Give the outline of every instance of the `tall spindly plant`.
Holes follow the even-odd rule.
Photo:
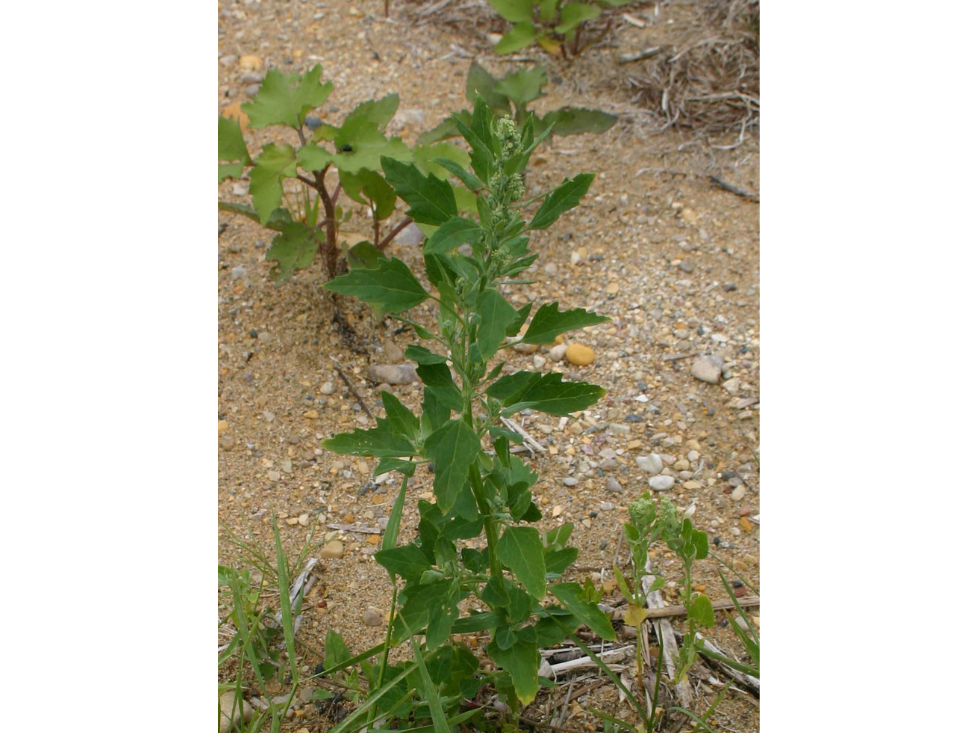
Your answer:
[[[551,131],[536,136],[531,118],[520,131],[511,118],[496,120],[484,99],[477,95],[470,125],[456,117],[456,124],[470,147],[470,170],[449,159],[436,160],[476,196],[476,217],[460,215],[449,183],[390,156],[381,158],[385,179],[410,207],[409,217],[434,228],[423,248],[429,291],[402,261],[377,252],[373,260],[326,284],[329,290],[358,297],[375,309],[411,325],[423,343],[406,348],[424,385],[422,411],[418,417],[390,392],[381,394],[386,413],[372,429],[337,435],[323,444],[336,453],[379,458],[377,472],[400,471],[404,476],[377,559],[394,581],[394,602],[377,683],[382,687],[390,647],[411,640],[419,669],[448,646],[451,634],[491,631],[487,652],[496,665],[491,682],[513,710],[534,700],[538,690],[539,649],[563,640],[584,623],[608,641],[615,637],[610,621],[577,583],[558,581],[578,555],[568,544],[572,523],[543,533],[534,525],[542,516],[531,492],[538,475],[509,448],[523,439],[502,425],[501,418],[529,409],[561,417],[594,405],[605,393],[601,387],[581,382],[564,382],[562,374],[519,371],[502,375],[505,363],[494,359],[507,338],[520,335],[522,344],[549,344],[560,334],[608,320],[580,308],[561,311],[558,304],[512,306],[504,292],[527,281],[517,279],[538,258],[529,248],[531,234],[551,226],[562,214],[577,205],[593,181],[593,174],[579,174],[549,192],[529,219],[522,174],[531,153]],[[415,540],[397,544],[408,479],[425,463],[433,464],[435,502],[419,501],[419,523]],[[437,327],[431,331],[403,314],[431,299],[437,303]],[[472,596],[482,611],[461,617],[459,603]],[[426,651],[417,643],[423,633]]]

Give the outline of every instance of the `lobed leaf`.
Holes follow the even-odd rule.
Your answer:
[[[389,157],[382,157],[381,162],[387,182],[392,185],[398,196],[404,200],[411,208],[407,213],[416,223],[439,225],[444,223],[457,214],[457,208],[453,191],[450,184],[430,174],[425,178],[415,165],[404,163]]]
[[[330,94],[333,88],[332,82],[321,83],[322,66],[318,64],[303,75],[295,74],[285,74],[275,69],[270,70],[265,77],[257,94],[251,102],[242,105],[241,110],[248,115],[250,127],[259,129],[272,125],[283,125],[298,129],[303,125],[306,113],[322,105]]]
[[[550,303],[539,308],[522,339],[523,343],[538,344],[548,344],[553,342],[559,334],[608,321],[608,317],[596,315],[581,308],[560,312],[558,303]]]
[[[283,177],[297,175],[295,150],[290,146],[269,144],[263,147],[262,152],[255,161],[255,165],[250,174],[251,181],[249,189],[254,207],[258,214],[260,223],[264,225],[269,219],[273,211],[281,205],[283,190],[281,181]]]
[[[508,649],[501,649],[494,640],[487,648],[488,653],[495,663],[511,677],[516,694],[521,703],[527,705],[534,700],[539,689],[538,674],[540,662],[540,655],[535,643],[520,640]]]
[[[605,613],[599,609],[596,603],[583,599],[583,589],[576,583],[566,583],[550,586],[549,591],[572,613],[596,632],[605,640],[613,641],[616,637],[612,624]]]
[[[325,285],[326,289],[343,294],[354,296],[367,303],[386,312],[399,313],[414,307],[430,297],[407,266],[399,259],[391,258],[378,261],[376,269],[356,269],[347,274],[333,279]]]
[[[323,233],[300,222],[293,222],[285,225],[281,232],[273,240],[266,254],[266,260],[277,263],[272,272],[274,279],[279,282],[290,278],[297,270],[306,268],[310,266],[319,250],[319,245],[324,239]]]
[[[551,225],[566,211],[578,205],[581,199],[587,192],[594,178],[594,173],[578,174],[572,179],[567,179],[548,195],[529,224],[528,229],[543,229]]]
[[[484,234],[484,230],[478,222],[461,216],[454,216],[439,227],[427,240],[424,247],[425,254],[446,254],[464,243],[479,244]]]

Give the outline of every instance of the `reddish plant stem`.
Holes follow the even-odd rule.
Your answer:
[[[385,236],[384,239],[377,244],[377,248],[381,250],[385,249],[397,234],[413,222],[412,217],[405,217],[398,225]]]
[[[338,254],[337,237],[338,236],[335,218],[335,206],[333,200],[325,186],[325,177],[328,166],[321,171],[316,173],[314,185],[323,203],[325,214],[324,220],[326,235],[325,241],[319,245],[320,254],[323,260],[324,268],[330,278],[335,277]]]

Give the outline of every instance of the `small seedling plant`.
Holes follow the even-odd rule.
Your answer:
[[[562,53],[568,59],[580,53],[589,45],[585,37],[586,23],[600,17],[603,8],[627,5],[632,0],[597,0],[593,2],[565,2],[561,0],[488,0],[490,5],[506,20],[514,25],[496,44],[495,51],[499,54],[509,54],[537,43],[550,54]]]
[[[341,227],[350,220],[352,210],[339,202],[343,191],[351,202],[367,207],[372,224],[372,247],[382,250],[410,220],[402,221],[383,236],[380,225],[395,212],[396,194],[380,173],[381,156],[402,162],[410,161],[413,153],[399,137],[388,138],[384,131],[397,109],[400,100],[396,93],[360,104],[338,125],[328,124],[312,113],[323,105],[334,89],[331,81],[322,82],[322,67],[317,65],[304,74],[287,74],[270,69],[253,100],[241,107],[252,129],[289,128],[297,140],[297,146],[279,140],[265,144],[254,158],[249,152],[239,120],[219,117],[219,181],[248,176],[251,205],[220,201],[218,209],[246,216],[276,233],[266,257],[275,264],[272,273],[276,280],[284,280],[313,263],[318,253],[329,278],[341,272]],[[301,183],[300,194],[288,193],[284,184],[291,178]],[[327,187],[327,172],[338,172],[338,184]],[[346,253],[350,261],[357,255],[359,242]]]
[[[594,405],[605,393],[601,387],[581,382],[564,382],[562,374],[520,370],[504,374],[504,362],[493,363],[508,337],[527,344],[550,344],[561,334],[608,320],[578,307],[562,311],[557,303],[516,308],[506,297],[507,290],[527,283],[518,278],[538,257],[529,250],[530,237],[576,206],[589,188],[594,174],[579,174],[548,193],[528,221],[522,172],[533,150],[551,131],[537,135],[531,120],[520,130],[511,118],[497,119],[479,94],[469,123],[454,120],[471,149],[467,167],[446,159],[437,160],[477,197],[474,217],[460,215],[448,183],[392,156],[381,159],[386,180],[410,207],[409,216],[433,228],[422,249],[430,291],[401,260],[379,254],[372,266],[358,267],[326,284],[329,290],[353,296],[412,327],[421,341],[406,348],[424,385],[421,415],[416,415],[389,391],[381,394],[386,414],[372,429],[337,435],[322,444],[334,453],[379,458],[376,472],[398,471],[404,476],[376,560],[387,570],[394,585],[390,621],[376,674],[376,691],[416,671],[416,689],[422,691],[421,717],[431,717],[436,731],[455,714],[460,697],[473,695],[487,681],[513,711],[535,699],[539,686],[540,649],[562,641],[583,623],[607,640],[615,638],[610,621],[578,583],[558,581],[578,555],[568,544],[573,524],[542,533],[534,524],[543,518],[532,493],[538,475],[509,448],[523,439],[503,425],[500,419],[529,409],[563,417]],[[409,478],[426,466],[433,469],[433,502],[418,501],[419,523],[415,539],[401,544],[398,537]],[[486,651],[496,668],[480,681],[472,676],[479,664],[466,647],[452,643],[452,634],[491,633]],[[403,314],[431,299],[437,304],[437,326],[431,331]],[[389,649],[404,642],[412,645],[414,666],[388,664]],[[389,707],[397,693],[381,701],[374,692],[369,717],[402,715],[403,709]],[[447,668],[458,668],[461,682],[445,686]],[[478,610],[463,617],[460,608],[468,598]]]
[[[521,129],[529,119],[533,120],[536,129],[550,129],[552,135],[564,136],[585,133],[602,133],[614,125],[618,119],[615,115],[599,110],[571,107],[565,107],[548,112],[541,118],[528,108],[529,104],[546,96],[543,88],[548,82],[546,69],[541,66],[510,72],[500,79],[496,78],[475,60],[469,68],[466,85],[466,94],[470,102],[474,103],[476,95],[481,95],[496,118],[511,116]],[[418,143],[432,143],[462,135],[454,119],[459,117],[466,125],[471,126],[471,113],[465,109],[441,122],[438,126],[418,137]]]

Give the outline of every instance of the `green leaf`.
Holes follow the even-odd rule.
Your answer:
[[[510,648],[503,650],[493,641],[487,648],[488,653],[498,666],[508,673],[512,680],[517,697],[523,705],[527,705],[534,700],[539,689],[538,674],[540,659],[540,655],[535,643],[519,641]]]
[[[560,17],[561,23],[555,27],[556,33],[565,34],[578,26],[585,21],[599,17],[601,13],[601,8],[583,3],[571,2],[562,6],[560,13]]]
[[[531,384],[513,405],[512,398],[506,399],[507,406],[503,414],[510,415],[525,409],[531,409],[559,416],[565,416],[593,405],[607,393],[603,388],[583,382],[562,382],[562,373],[551,373],[541,376],[539,380]]]
[[[506,330],[506,336],[513,336],[517,335],[525,322],[532,308],[532,301],[519,308],[517,312],[517,316],[510,324]]]
[[[498,90],[511,100],[518,108],[522,108],[534,101],[544,96],[542,88],[547,82],[547,73],[545,67],[541,66],[527,69],[523,69],[507,74],[498,85]]]
[[[425,387],[422,405],[422,416],[421,420],[422,428],[422,432],[429,435],[434,432],[450,419],[451,411],[450,407],[440,402],[433,390],[429,387]]]
[[[430,297],[407,266],[400,259],[392,258],[379,261],[376,269],[356,269],[346,275],[335,278],[324,285],[326,289],[348,295],[352,295],[369,304],[386,312],[400,313],[416,306]]]
[[[439,694],[433,683],[424,661],[424,656],[416,637],[412,637],[411,641],[413,646],[415,659],[421,680],[421,691],[430,711],[435,733],[451,733],[442,707]]]
[[[430,145],[416,145],[412,151],[413,161],[422,174],[427,175],[432,173],[440,179],[447,180],[450,175],[443,167],[435,162],[435,158],[442,158],[452,161],[463,168],[467,168],[469,163],[468,153],[460,147],[448,142],[440,142]]]
[[[327,151],[315,144],[308,144],[299,149],[296,155],[297,163],[305,170],[311,172],[317,172],[323,170],[331,161],[332,156]]]
[[[404,460],[399,458],[385,457],[379,460],[376,468],[373,474],[375,476],[392,471],[396,471],[400,472],[409,478],[415,473],[418,464],[409,460]],[[386,530],[384,536],[386,539]],[[388,529],[390,525],[388,522]]]
[[[521,371],[516,373],[502,377],[488,387],[487,394],[491,397],[500,400],[506,405],[514,404],[525,394],[527,390],[542,379],[542,373],[527,371]]]
[[[223,117],[219,117],[218,156],[218,160],[230,162],[241,161],[251,165],[251,159],[238,121]]]
[[[605,613],[599,609],[595,603],[583,599],[583,590],[577,583],[565,583],[551,586],[548,590],[572,613],[589,626],[604,639],[610,641],[615,640],[615,633],[610,621]]]
[[[260,216],[252,207],[242,203],[226,202],[218,201],[218,210],[230,213],[234,213],[243,215],[255,222],[261,223]],[[265,227],[277,231],[283,231],[287,225],[293,222],[291,215],[286,208],[277,208],[272,211],[268,219],[264,224]]]
[[[558,303],[550,303],[539,308],[522,339],[523,343],[538,344],[548,344],[553,342],[558,335],[584,327],[606,322],[609,318],[591,313],[582,308],[577,308],[566,311],[560,312]]]
[[[542,120],[544,127],[552,126],[552,134],[564,136],[585,133],[602,133],[614,125],[617,121],[617,116],[600,110],[566,107],[547,113]]]
[[[417,139],[417,145],[426,145],[459,136],[461,133],[456,124],[455,117],[460,117],[466,125],[470,125],[471,117],[471,113],[467,110],[463,110],[451,117],[444,119],[434,128],[419,135]]]
[[[399,575],[409,581],[418,580],[423,573],[431,568],[431,563],[421,548],[413,544],[381,550],[374,555],[376,561],[390,572]]]
[[[474,192],[481,190],[484,186],[479,179],[468,171],[455,161],[447,158],[439,157],[433,159],[434,161],[454,175],[469,189]]]
[[[427,240],[424,247],[425,254],[446,254],[464,243],[479,244],[483,236],[484,232],[480,224],[470,219],[458,216],[454,216],[439,227]]]
[[[689,617],[702,627],[711,628],[715,623],[713,607],[710,600],[707,595],[699,593],[695,598],[690,605],[688,611]]]
[[[381,397],[385,410],[388,423],[394,432],[410,440],[415,439],[420,428],[420,421],[407,407],[403,405],[397,397],[388,391],[381,391]]]
[[[474,104],[476,95],[480,94],[492,110],[498,114],[504,114],[511,113],[511,106],[505,95],[497,90],[498,80],[489,72],[480,65],[477,61],[473,61],[469,69],[466,84],[466,96],[470,102]]]
[[[511,30],[501,38],[494,48],[495,52],[502,55],[514,52],[526,47],[535,42],[536,38],[536,33],[535,28],[532,22],[520,22],[515,24]]]
[[[323,667],[328,669],[344,663],[353,658],[341,634],[331,629],[327,631],[325,645],[325,651],[323,663]]]
[[[396,202],[396,195],[392,187],[376,171],[363,169],[356,173],[350,173],[346,171],[340,171],[339,176],[343,189],[351,199],[359,203],[366,203],[361,194],[376,204],[376,218],[381,221],[387,218],[393,213]]]
[[[457,214],[457,208],[453,191],[451,185],[431,174],[424,178],[415,165],[403,163],[390,157],[382,157],[381,161],[387,182],[391,184],[399,197],[403,199],[411,208],[407,213],[416,223],[439,225],[447,221]]]
[[[393,117],[399,105],[399,94],[393,93],[378,100],[368,100],[357,106],[346,118],[344,122],[363,120],[381,129],[385,127]]]
[[[483,360],[487,362],[498,350],[504,339],[508,325],[518,316],[517,311],[495,289],[487,289],[478,295],[476,302],[476,312],[480,319],[476,339]]]
[[[281,181],[283,177],[297,175],[295,151],[292,147],[267,144],[255,161],[255,165],[250,174],[251,179],[250,190],[254,207],[258,213],[260,223],[265,224],[269,219],[273,211],[281,204],[283,192]]]
[[[236,163],[219,163],[218,168],[219,173],[218,184],[227,178],[239,178],[243,173],[244,165],[241,161]]]
[[[542,543],[537,530],[530,527],[510,527],[505,529],[498,543],[497,553],[502,562],[506,564],[525,587],[539,601],[546,595],[546,585],[545,581],[546,569]]]
[[[242,111],[248,115],[250,127],[261,129],[270,125],[283,125],[298,129],[302,127],[307,112],[322,105],[328,97],[333,88],[332,82],[321,83],[322,66],[317,64],[304,75],[292,74],[285,74],[275,69],[270,70],[265,77],[259,90],[253,101],[242,105]]]
[[[469,633],[488,630],[495,628],[505,622],[505,615],[500,611],[491,611],[493,612],[473,614],[456,620],[452,627],[452,633],[458,634],[463,633]]]
[[[543,229],[551,225],[566,211],[578,205],[581,199],[587,192],[594,178],[594,173],[578,174],[572,179],[566,179],[552,192],[548,195],[529,224],[528,229]]]
[[[514,23],[533,20],[533,4],[532,0],[488,0],[490,6],[494,8],[504,19]]]
[[[273,269],[272,274],[276,281],[282,281],[291,277],[296,270],[303,269],[311,265],[319,249],[319,244],[324,238],[323,233],[299,222],[293,222],[285,226],[281,233],[272,240],[272,244],[266,253],[266,260],[278,263]]]
[[[565,548],[546,553],[545,558],[546,568],[547,574],[562,575],[576,560],[578,556],[578,548]]]
[[[416,451],[410,441],[391,432],[387,420],[379,421],[378,427],[368,430],[356,429],[351,433],[343,433],[326,440],[321,444],[328,450],[343,455],[351,455],[381,457],[401,457],[415,455]]]
[[[353,248],[343,249],[350,269],[376,269],[379,265],[380,261],[386,259],[382,251],[370,242],[366,241],[362,241],[351,247]]]
[[[453,379],[450,368],[444,363],[420,364],[417,369],[418,378],[434,393],[440,403],[460,413],[463,407],[463,399],[461,391]]]
[[[449,420],[428,437],[424,445],[424,455],[435,462],[435,471],[434,492],[438,499],[438,504],[442,512],[450,511],[465,483],[469,467],[479,453],[480,443],[472,429],[462,420]]]
[[[364,169],[375,171],[380,168],[382,157],[387,157],[403,163],[411,159],[410,151],[400,138],[387,139],[374,123],[364,118],[351,118],[345,120],[343,124],[335,134],[334,141],[337,153],[330,156],[330,161],[340,170],[354,173]]]
[[[426,348],[411,344],[405,351],[405,357],[415,362],[419,365],[425,365],[442,364],[446,363],[448,359],[446,356],[432,352]]]

